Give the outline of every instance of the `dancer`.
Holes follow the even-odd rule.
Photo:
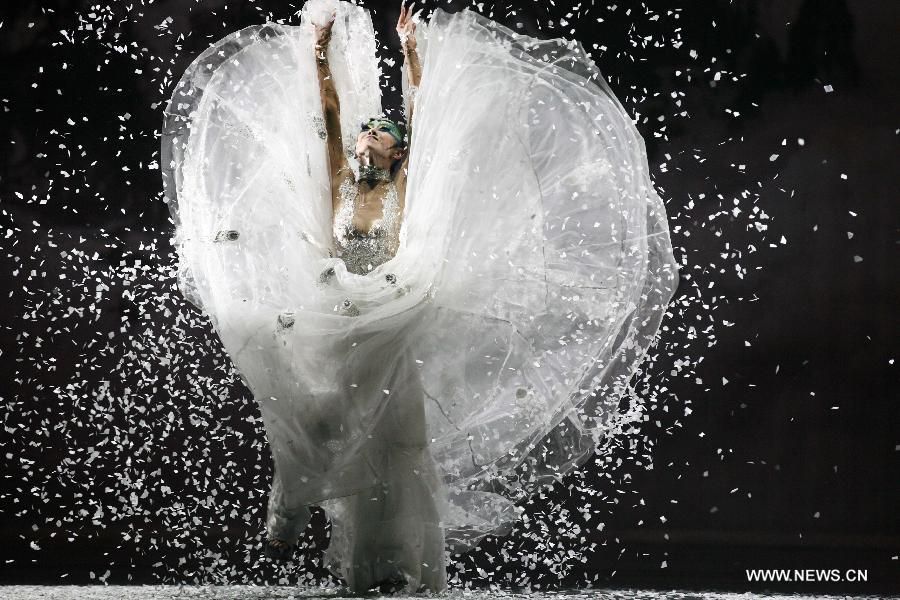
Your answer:
[[[437,9],[417,31],[411,8],[402,7],[397,29],[403,41],[407,132],[382,115],[373,25],[365,9],[346,2],[312,0],[304,6],[299,27],[270,24],[243,29],[215,44],[188,68],[167,107],[163,144],[165,194],[175,217],[180,290],[208,316],[261,410],[275,467],[268,508],[266,553],[287,558],[309,519],[309,506],[322,506],[332,524],[329,564],[353,591],[445,589],[445,551],[469,548],[487,533],[503,532],[517,517],[516,501],[586,460],[603,441],[623,429],[637,413],[619,411],[619,401],[654,336],[678,281],[663,204],[650,183],[643,140],[580,44],[522,36],[470,11],[449,14]]]
[[[332,510],[340,509],[347,530],[343,574],[352,590],[361,591],[375,587],[382,591],[414,587],[441,591],[446,585],[443,536],[433,496],[438,487],[434,465],[427,450],[424,398],[416,381],[418,377],[405,355],[399,354],[397,371],[410,371],[402,386],[394,386],[398,396],[386,406],[359,453],[383,475],[377,486],[337,500]],[[316,65],[323,113],[332,205],[335,249],[330,254],[341,258],[348,272],[363,275],[394,256],[398,247],[401,219],[405,203],[407,146],[402,132],[394,122],[383,118],[364,122],[355,142],[355,155],[359,163],[359,180],[350,167],[342,143],[340,102],[329,66],[328,49],[335,14],[325,24],[315,26]],[[286,555],[302,524],[309,519],[304,506],[289,506],[278,492],[271,495],[268,555],[279,559]],[[421,75],[414,37],[415,29],[411,8],[402,6],[396,30],[401,37],[409,86],[418,87]],[[322,278],[325,283],[333,272],[329,267]],[[409,105],[407,123],[411,122],[413,104]]]

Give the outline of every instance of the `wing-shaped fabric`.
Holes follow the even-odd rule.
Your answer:
[[[424,78],[415,93],[405,212],[398,255],[364,275],[348,272],[340,258],[330,257],[332,217],[321,108],[312,49],[314,13],[329,3],[308,3],[299,28],[273,24],[245,29],[216,43],[189,67],[168,106],[163,143],[166,195],[176,221],[180,290],[210,317],[224,345],[260,405],[282,489],[292,504],[323,504],[339,522],[342,508],[335,500],[369,489],[390,478],[391,467],[373,459],[374,443],[426,444],[431,457],[423,463],[421,479],[438,501],[439,519],[450,545],[461,549],[516,519],[515,503],[540,483],[563,475],[590,456],[597,445],[634,417],[619,410],[620,396],[654,338],[678,280],[663,203],[650,182],[644,141],[581,45],[564,41],[543,41],[520,35],[470,11],[452,14],[437,10],[417,34]],[[340,99],[345,143],[354,141],[358,123],[381,112],[372,20],[362,8],[340,2],[329,56]]]

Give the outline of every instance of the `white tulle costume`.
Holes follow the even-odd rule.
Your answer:
[[[208,315],[232,360],[259,403],[275,465],[268,520],[268,535],[294,542],[307,523],[311,504],[324,507],[333,525],[329,559],[352,588],[359,589],[399,572],[414,586],[444,587],[444,550],[466,548],[489,532],[502,532],[518,516],[514,503],[550,477],[561,476],[586,459],[623,419],[618,404],[628,381],[654,337],[678,279],[664,207],[649,178],[644,144],[633,124],[579,43],[523,37],[469,10],[451,15],[439,10],[416,30],[423,77],[415,99],[406,200],[398,253],[361,275],[332,253],[335,243],[321,103],[314,62],[313,14],[328,2],[304,6],[300,27],[271,24],[246,28],[212,45],[186,71],[167,109],[163,143],[165,193],[176,220],[180,290]],[[344,143],[354,143],[360,122],[382,113],[372,20],[363,8],[340,2],[328,56],[340,101]]]

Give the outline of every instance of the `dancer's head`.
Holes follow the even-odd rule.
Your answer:
[[[406,150],[405,135],[401,128],[391,120],[382,118],[374,118],[361,125],[361,131],[358,136],[356,144],[356,155],[360,159],[364,154],[368,154],[376,165],[393,170],[405,156]]]

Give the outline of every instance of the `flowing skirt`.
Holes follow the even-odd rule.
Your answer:
[[[515,502],[589,458],[597,447],[640,415],[619,409],[620,398],[656,333],[678,281],[664,207],[650,180],[644,145],[632,122],[579,43],[522,36],[468,10],[451,15],[438,9],[416,34],[424,73],[419,90],[406,90],[415,103],[405,211],[398,255],[363,276],[348,272],[340,258],[331,258],[331,206],[321,104],[314,65],[312,23],[333,4],[337,11],[329,58],[340,100],[343,137],[350,159],[359,123],[381,112],[373,26],[366,10],[350,4],[316,0],[304,6],[300,27],[271,24],[244,29],[212,45],[185,72],[167,109],[163,140],[164,183],[176,225],[180,290],[210,318],[225,347],[260,406],[277,473],[269,505],[269,534],[294,541],[308,520],[308,505],[323,505],[333,525],[329,558],[357,590],[399,571],[414,586],[444,587],[444,548],[465,549],[489,532],[501,533],[518,517]]]

